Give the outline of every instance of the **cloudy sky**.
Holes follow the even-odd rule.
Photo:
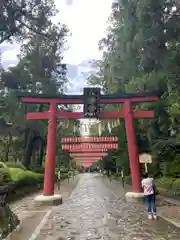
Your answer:
[[[55,0],[57,8],[59,9],[59,13],[54,20],[56,22],[61,22],[67,24],[68,28],[69,28],[72,35],[68,40],[68,44],[69,48],[66,52],[64,56],[64,62],[72,64],[78,64],[87,59],[98,58],[101,56],[98,50],[98,42],[104,35],[104,31],[106,27],[106,23],[111,10],[111,6],[112,0]],[[16,44],[10,45],[6,44],[1,45],[1,51],[3,51],[3,60],[4,64],[14,64],[17,60],[16,56],[19,52],[19,46]]]
[[[105,30],[107,26],[107,21],[111,11],[112,0],[55,0],[56,5],[60,13],[52,20],[55,22],[60,22],[66,24],[71,32],[71,36],[67,39],[68,41],[68,50],[64,54],[64,62],[71,65],[68,76],[71,75],[70,79],[70,83],[68,89],[68,93],[75,93],[82,92],[83,87],[86,85],[86,74],[90,69],[86,66],[82,66],[81,62],[87,62],[92,59],[98,59],[102,56],[98,49],[98,42],[104,35]],[[17,63],[17,56],[20,48],[18,44],[11,44],[3,43],[0,48],[2,55],[2,62],[5,67],[13,65]]]
[[[98,41],[104,36],[104,32],[106,28],[107,24],[106,23],[111,10],[111,6],[112,0],[56,0],[56,4],[59,10],[59,14],[56,18],[56,21],[61,21],[65,23],[69,28],[72,34],[68,41],[70,47],[68,51],[66,52],[65,57],[65,61],[69,63],[77,64],[87,59],[95,58],[99,58],[100,56],[98,49]]]
[[[68,74],[72,76],[69,78],[70,82],[67,92],[73,94],[77,94],[82,92],[83,88],[86,84],[86,77],[85,77],[90,70],[88,66],[82,66],[81,62],[87,62],[92,59],[98,59],[102,56],[98,49],[98,42],[104,35],[105,30],[107,26],[107,21],[111,11],[112,0],[55,0],[59,13],[53,20],[55,22],[59,22],[63,23],[67,25],[72,35],[68,39],[68,49],[64,55],[64,62],[70,64],[74,70]],[[13,65],[17,63],[17,56],[20,48],[18,44],[11,44],[3,43],[0,48],[2,55],[2,62],[5,67]],[[74,71],[74,75],[72,74]]]

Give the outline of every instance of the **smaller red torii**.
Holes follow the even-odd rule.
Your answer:
[[[118,140],[118,138],[116,137],[63,137],[65,138],[61,138],[61,142],[64,143],[87,143],[94,142],[92,143],[107,142],[117,142]]]
[[[75,150],[90,149],[88,150],[95,149],[118,149],[118,144],[116,143],[110,143],[106,144],[108,143],[102,144],[103,143],[97,144],[98,143],[94,144],[93,143],[91,144],[85,143],[83,144],[75,144],[71,145],[65,144],[62,145],[62,150],[72,150],[77,149]]]
[[[108,154],[103,152],[97,153],[93,153],[95,152],[91,153],[71,153],[70,156],[73,157],[103,157],[107,155]]]
[[[85,158],[83,157],[79,158],[81,157],[76,157],[72,159],[75,161],[84,161],[82,162],[88,161],[86,162],[94,161],[94,162],[98,161],[103,160],[103,157],[93,157],[89,158],[91,157]]]
[[[100,148],[96,149],[72,149],[68,151],[72,153],[75,152],[106,152],[109,150],[107,149],[103,149]]]

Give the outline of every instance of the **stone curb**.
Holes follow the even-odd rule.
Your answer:
[[[9,234],[6,238],[2,239],[4,240],[10,240],[13,233],[21,230],[21,225],[22,225],[21,221],[19,225],[17,225],[17,227],[10,233]]]
[[[180,224],[168,218],[163,216],[163,215],[158,213],[157,216],[163,219],[173,225],[179,228],[180,228]]]

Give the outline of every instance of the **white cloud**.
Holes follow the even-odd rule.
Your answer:
[[[111,9],[112,0],[74,0],[72,4],[68,5],[63,1],[56,0],[56,4],[60,12],[54,21],[59,21],[65,23],[69,28],[72,35],[68,40],[69,45],[70,47],[66,53],[65,52],[65,57],[64,61],[75,64],[79,64],[82,60],[95,58],[99,58],[101,55],[98,49],[98,41],[104,36],[104,32],[106,28],[107,24],[108,16],[110,15]]]
[[[5,43],[1,45],[0,51],[2,54],[2,64],[6,67],[10,65],[13,65],[17,63],[18,62],[18,58],[17,55],[19,54],[20,50],[20,46],[17,44],[9,44]]]

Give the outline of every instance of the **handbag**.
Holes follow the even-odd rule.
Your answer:
[[[159,193],[159,192],[156,186],[154,185],[153,187],[155,195],[158,195]]]

